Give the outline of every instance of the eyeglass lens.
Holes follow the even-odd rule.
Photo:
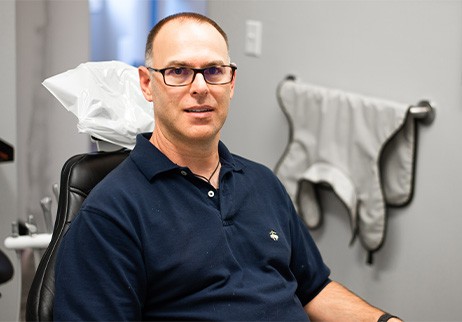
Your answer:
[[[167,85],[186,85],[192,83],[196,74],[201,73],[207,83],[214,84],[223,84],[228,83],[232,80],[233,72],[232,67],[228,66],[214,66],[209,68],[201,69],[194,69],[182,67],[174,67],[165,69],[164,75],[164,79]]]

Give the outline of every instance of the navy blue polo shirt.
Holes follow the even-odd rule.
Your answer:
[[[303,308],[329,281],[329,270],[324,263],[309,233],[297,214],[285,189],[270,169],[230,153],[223,143],[218,144],[221,166],[218,190],[196,176],[187,168],[174,164],[149,142],[150,134],[138,135],[136,146],[128,158],[96,187],[84,203],[79,214],[64,237],[57,257],[54,320],[291,320],[308,320]]]

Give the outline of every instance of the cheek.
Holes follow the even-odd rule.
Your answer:
[[[174,106],[177,106],[180,100],[180,95],[174,91],[170,91],[163,88],[153,88],[153,101],[154,105],[163,109],[170,109]]]
[[[233,91],[231,89],[227,89],[226,91],[219,96],[219,101],[220,105],[226,106],[228,108],[231,101],[233,95]]]

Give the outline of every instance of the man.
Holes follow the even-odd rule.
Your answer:
[[[157,24],[149,34],[146,49],[146,67],[139,67],[141,88],[145,98],[154,105],[155,127],[152,134],[138,135],[136,146],[128,158],[93,190],[64,238],[60,250],[65,250],[66,256],[57,255],[54,320],[280,320],[351,321],[399,321],[384,314],[329,278],[329,272],[307,230],[297,215],[285,190],[270,170],[265,167],[230,153],[220,140],[220,131],[227,117],[230,101],[234,93],[236,66],[230,62],[226,35],[216,23],[201,15],[186,13],[168,17]]]

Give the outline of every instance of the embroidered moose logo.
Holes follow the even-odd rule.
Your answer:
[[[278,241],[279,237],[275,231],[273,230],[272,229],[269,233],[270,238],[274,240],[274,241]]]

